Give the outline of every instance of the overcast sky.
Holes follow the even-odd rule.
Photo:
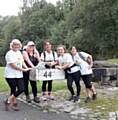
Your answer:
[[[13,15],[17,15],[18,12],[21,5],[21,0],[0,0],[0,15],[2,16]],[[47,0],[45,1],[50,2],[54,4],[57,3],[55,2],[59,0]]]

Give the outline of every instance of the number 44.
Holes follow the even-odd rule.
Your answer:
[[[46,71],[43,76],[47,78],[47,77],[51,77],[52,76],[52,72],[50,71],[48,72]]]

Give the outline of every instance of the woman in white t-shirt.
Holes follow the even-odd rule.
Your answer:
[[[45,66],[47,69],[54,68],[55,68],[55,66],[57,63],[57,53],[56,52],[52,50],[52,46],[50,41],[48,40],[47,39],[44,43],[44,52],[42,52],[41,56],[41,60],[44,61],[45,65]],[[54,100],[54,96],[52,94],[52,80],[47,80],[49,81],[43,81],[42,86],[42,97],[41,97],[44,101],[48,99],[46,98],[52,99],[50,100]],[[46,91],[46,87],[48,83],[48,88]],[[48,93],[45,92],[48,91]]]
[[[72,56],[68,53],[66,53],[66,51],[65,46],[61,45],[57,48],[57,49],[59,56],[58,60],[59,64],[59,66],[55,66],[57,67],[55,68],[62,69],[66,72],[65,73],[67,80],[67,86],[71,94],[71,95],[68,100],[71,101],[75,101],[73,102],[80,101],[80,93],[81,89],[80,82],[80,71],[79,67],[78,67],[75,65],[73,59],[72,61]],[[77,90],[76,96],[73,88],[72,86],[74,80],[76,87],[76,92]]]
[[[97,96],[96,97],[97,93],[96,95],[96,90],[93,84],[92,83],[92,72],[93,74],[92,70],[92,67],[93,63],[92,56],[87,53],[83,52],[79,52],[78,54],[76,47],[73,46],[71,50],[71,52],[74,62],[79,66],[81,74],[81,76],[83,80],[86,87],[87,98],[86,98],[85,102],[91,102],[91,100],[95,100]]]
[[[17,105],[16,97],[18,97],[24,90],[23,72],[24,71],[28,71],[29,69],[25,64],[23,60],[22,54],[21,54],[20,50],[22,46],[21,43],[18,39],[14,39],[10,44],[10,50],[6,53],[5,58],[6,62],[5,73],[5,78],[9,86],[11,91],[10,95],[4,103],[5,103],[5,109],[8,110],[9,110],[9,109],[11,105],[11,108],[17,111],[19,110],[19,109]]]

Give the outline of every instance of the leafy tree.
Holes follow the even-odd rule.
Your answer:
[[[117,36],[117,19],[116,19],[118,16],[116,13],[118,8],[118,1],[116,0],[96,0],[98,1],[90,0],[79,0],[77,5],[72,11],[70,14],[67,19],[67,25],[69,29],[73,34],[79,30],[82,30],[81,35],[79,34],[81,37],[78,36],[78,43],[82,46],[80,46],[83,50],[88,51],[89,51],[93,54],[99,55],[104,57],[108,55],[109,55],[109,53],[108,51],[113,49],[114,48],[116,50]]]
[[[20,17],[11,16],[13,17],[8,17],[7,23],[5,24],[3,28],[4,36],[5,41],[3,45],[3,51],[7,52],[5,51],[9,49],[9,44],[11,40],[16,38],[19,39],[20,39],[20,30],[21,22],[19,18]]]

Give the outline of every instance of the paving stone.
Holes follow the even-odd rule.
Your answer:
[[[104,111],[107,109],[108,112],[108,107],[113,105],[111,101],[109,101],[106,106],[106,104],[102,104],[102,105],[98,103],[97,107],[93,110],[87,108],[87,106],[84,102],[84,98],[82,95],[83,98],[81,98],[81,102],[79,104],[77,103],[71,102],[66,100],[67,96],[68,98],[66,91],[61,90],[60,92],[59,90],[59,95],[57,91],[55,95],[55,99],[54,101],[50,100],[46,101],[41,101],[41,102],[37,104],[32,102],[31,104],[27,103],[30,105],[34,105],[38,107],[44,112],[52,112],[58,114],[63,113],[65,112],[70,114],[67,114],[71,116],[71,118],[79,120],[83,119],[88,120],[118,120],[117,118],[118,116],[118,111],[114,112],[112,112],[108,113],[108,115],[105,115]],[[117,95],[118,97],[117,89],[112,87],[105,87],[105,85],[103,89],[98,89],[99,91],[98,90],[99,96],[97,97],[101,97],[102,96],[103,98],[109,100],[107,99],[113,100],[110,98],[117,99],[118,99]],[[26,102],[25,99],[24,95],[23,97],[21,97],[24,102]],[[102,118],[102,115],[104,115],[104,116],[104,118]],[[89,103],[89,104],[93,104],[91,103],[93,102]],[[115,107],[117,108],[117,104]],[[40,97],[40,94],[39,95]],[[32,99],[32,96],[31,97]],[[60,97],[61,96],[63,97]]]
[[[116,113],[114,112],[110,112],[109,115],[110,118],[115,117],[116,117]]]
[[[68,106],[64,108],[64,112],[70,113],[73,109],[74,110],[75,107],[73,106]]]
[[[109,120],[117,120],[115,116],[114,118],[109,118]]]
[[[74,120],[78,119],[78,116],[76,116],[72,115],[71,118],[76,119]]]
[[[77,109],[76,109],[69,114],[71,114],[76,115],[82,113],[80,114],[84,114],[88,112],[90,110],[88,109],[79,108]]]

